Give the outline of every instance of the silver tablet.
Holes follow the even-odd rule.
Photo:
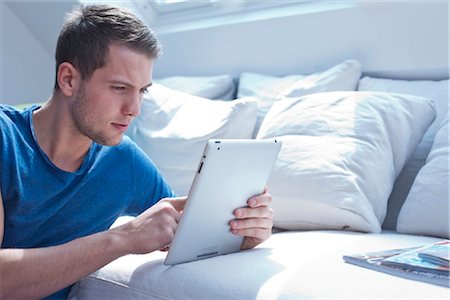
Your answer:
[[[171,265],[239,251],[244,237],[233,235],[230,231],[229,221],[235,218],[232,212],[239,207],[245,207],[249,198],[263,192],[281,147],[281,141],[277,140],[209,140],[205,147],[197,172],[192,185],[180,220],[164,264]]]

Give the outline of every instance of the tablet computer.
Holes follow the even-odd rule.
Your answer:
[[[281,141],[277,140],[209,140],[206,145],[202,156],[181,217],[164,264],[170,265],[197,260],[238,251],[243,241],[243,237],[234,235],[230,231],[229,221],[236,218],[232,213],[236,208],[247,206],[247,200],[253,196],[263,192],[281,147]]]

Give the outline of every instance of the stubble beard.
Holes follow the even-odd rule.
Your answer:
[[[76,101],[74,101],[71,107],[71,114],[72,118],[75,128],[78,132],[92,140],[98,144],[108,146],[114,146],[120,143],[122,139],[122,137],[119,139],[113,137],[109,137],[99,131],[95,129],[95,125],[98,124],[97,119],[88,108],[88,100],[86,96],[85,89],[84,85],[81,85],[80,89],[76,96]]]

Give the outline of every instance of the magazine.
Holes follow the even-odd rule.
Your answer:
[[[426,255],[430,256],[429,252],[430,253],[435,253],[447,251],[449,250],[449,244],[445,241],[441,241],[420,248],[404,252],[400,254],[389,257],[381,261],[381,264],[405,269],[436,274],[441,275],[449,275],[449,268],[448,264],[437,264],[433,263],[428,260],[424,259],[419,255],[422,253],[429,253]],[[433,259],[436,256],[432,255]]]
[[[424,249],[419,252],[419,257],[428,262],[443,266],[450,266],[450,242],[449,240],[445,240],[434,244],[434,246],[427,249]]]
[[[343,258],[346,262],[378,271],[401,277],[420,281],[446,287],[450,287],[449,274],[449,270],[442,266],[438,265],[431,267],[428,265],[429,268],[425,270],[411,265],[406,262],[395,264],[385,263],[385,261],[394,257],[414,253],[418,256],[418,250],[430,247],[434,244],[428,246],[389,250],[356,254],[350,255],[345,255]],[[430,268],[434,270],[430,272]]]

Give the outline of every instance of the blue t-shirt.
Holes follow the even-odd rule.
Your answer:
[[[118,146],[103,146],[93,142],[79,169],[74,172],[63,171],[53,164],[37,143],[32,122],[32,113],[38,106],[27,108],[21,111],[8,106],[0,105],[0,188],[3,200],[5,218],[2,248],[26,248],[45,247],[62,244],[80,237],[107,230],[120,215],[138,215],[162,198],[175,196],[173,192],[164,180],[153,163],[137,145],[125,136]],[[69,289],[69,287],[51,296],[55,298],[66,298]]]

